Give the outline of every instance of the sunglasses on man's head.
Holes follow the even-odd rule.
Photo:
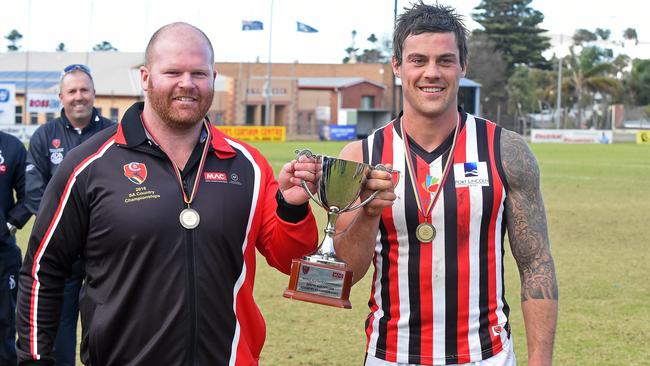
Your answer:
[[[86,66],[82,64],[71,64],[64,68],[63,73],[66,74],[74,71],[79,70],[89,75],[91,74],[91,73],[90,69]]]

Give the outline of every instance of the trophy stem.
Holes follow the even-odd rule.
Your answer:
[[[328,215],[328,221],[325,229],[324,230],[325,235],[321,243],[315,253],[309,256],[304,258],[313,262],[327,264],[337,266],[342,266],[346,265],[337,258],[334,245],[334,236],[336,232],[335,225],[340,212],[339,208],[334,206],[329,208]]]

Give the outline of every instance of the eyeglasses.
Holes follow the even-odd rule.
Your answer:
[[[77,70],[79,70],[85,73],[90,76],[91,72],[89,68],[86,66],[82,64],[71,64],[64,68],[63,73],[63,74],[67,74]]]

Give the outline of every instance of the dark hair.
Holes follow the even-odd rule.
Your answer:
[[[454,8],[436,3],[433,5],[426,5],[420,0],[419,3],[413,4],[411,8],[405,8],[405,12],[399,15],[397,19],[393,36],[393,50],[397,65],[401,65],[402,61],[402,51],[404,42],[409,35],[417,35],[428,32],[435,33],[443,33],[450,32],[454,33],[456,37],[456,41],[459,51],[460,64],[464,69],[467,58],[467,39],[468,31],[463,22],[462,16],[456,13]]]
[[[212,45],[208,37],[202,30],[197,27],[187,23],[181,22],[174,22],[166,25],[158,29],[152,36],[146,48],[145,55],[145,65],[149,67],[152,61],[151,59],[154,46],[160,36],[166,31],[177,27],[182,26],[188,27],[198,32],[205,40],[209,48],[210,52],[210,57],[211,65],[215,64],[214,63],[214,50]]]

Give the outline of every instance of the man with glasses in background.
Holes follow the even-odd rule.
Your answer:
[[[59,117],[39,127],[30,140],[26,169],[26,205],[33,214],[37,213],[45,188],[59,165],[68,152],[82,143],[96,133],[114,124],[111,120],[102,117],[94,107],[95,97],[94,84],[89,67],[81,64],[73,64],[66,67],[62,73],[59,86],[59,97],[63,106]],[[79,294],[85,273],[83,261],[79,257],[73,265],[71,274],[65,283],[64,298],[60,322],[54,346],[54,354],[57,366],[75,366],[76,338],[79,302]]]

